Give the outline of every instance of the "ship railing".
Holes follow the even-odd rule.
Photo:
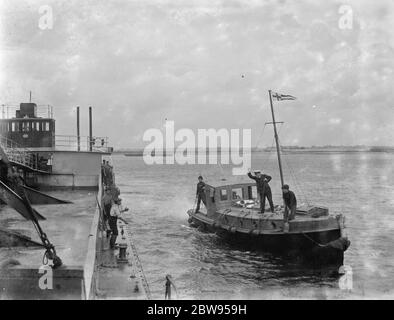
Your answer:
[[[70,151],[99,152],[108,152],[112,149],[108,145],[109,141],[108,137],[103,137],[93,136],[90,140],[90,136],[79,136],[81,137],[70,135],[55,135],[55,149],[58,150]]]
[[[17,110],[20,110],[20,106],[16,105],[2,104],[1,106],[0,119],[11,119],[16,118]],[[36,118],[46,118],[53,119],[53,106],[49,105],[37,105],[36,112]]]
[[[25,148],[19,144],[12,140],[0,135],[0,144],[7,156],[9,161],[33,169],[38,170],[39,168],[38,159],[36,155],[32,151],[27,148]]]

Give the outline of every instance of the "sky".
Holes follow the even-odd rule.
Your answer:
[[[142,140],[144,132],[151,128],[163,128],[166,119],[175,121],[175,129],[188,128],[193,129],[252,128],[252,146],[272,146],[272,126],[264,126],[265,122],[272,121],[269,107],[268,90],[296,96],[296,101],[275,102],[276,120],[284,122],[279,132],[282,145],[394,145],[394,0],[371,1],[281,0],[212,0],[163,1],[55,0],[0,0],[0,104],[13,105],[28,101],[30,89],[35,103],[53,106],[58,134],[76,134],[76,106],[80,106],[82,134],[88,134],[88,107],[93,106],[93,135],[108,136],[111,145],[117,148],[144,147],[147,143]],[[53,28],[40,29],[41,7],[46,5],[52,9]]]

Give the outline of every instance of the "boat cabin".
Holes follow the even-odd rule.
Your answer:
[[[259,198],[257,192],[256,184],[254,181],[246,182],[239,182],[231,184],[222,184],[225,182],[221,181],[221,183],[206,183],[205,193],[206,199],[206,206],[208,215],[217,211],[233,207],[253,209],[259,210]]]

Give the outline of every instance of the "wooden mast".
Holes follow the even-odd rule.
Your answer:
[[[271,109],[273,125],[274,129],[274,135],[276,143],[277,154],[279,167],[281,181],[281,185],[283,188],[284,182],[283,173],[281,159],[279,143],[278,138],[277,130],[276,125],[274,112],[272,98],[272,94],[270,89],[269,92],[269,96]]]

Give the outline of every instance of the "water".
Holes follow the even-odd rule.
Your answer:
[[[351,290],[341,289],[339,277],[314,272],[267,253],[247,251],[232,247],[213,234],[202,233],[188,226],[186,211],[193,207],[197,177],[200,173],[208,180],[231,175],[231,166],[203,165],[145,165],[141,157],[112,156],[116,174],[116,183],[120,187],[124,204],[131,208],[130,219],[135,241],[153,297],[159,299],[164,297],[164,278],[167,273],[171,274],[178,289],[178,299],[229,299],[314,298],[323,299],[340,298],[344,299],[363,298],[394,298],[394,192],[393,171],[394,153],[337,153],[332,154],[294,154],[285,156],[284,167],[285,180],[295,192],[300,202],[308,202],[328,206],[331,212],[343,212],[346,216],[347,233],[352,244],[345,254],[345,263],[352,271]],[[280,202],[279,176],[274,153],[261,153],[252,155],[252,167],[262,169],[273,176],[271,184],[275,204]]]

